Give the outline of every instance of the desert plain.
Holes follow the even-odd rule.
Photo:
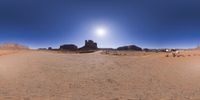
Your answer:
[[[200,51],[196,50],[184,51],[180,53],[184,56],[178,57],[165,57],[166,53],[138,52],[127,51],[122,52],[118,52],[119,55],[112,54],[112,52],[104,55],[103,51],[99,51],[92,53],[61,53],[50,51],[26,50],[21,51],[19,50],[14,51],[12,50],[0,50],[0,100],[200,100]]]

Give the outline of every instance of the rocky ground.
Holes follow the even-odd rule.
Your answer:
[[[100,54],[102,52],[77,54],[70,54],[40,51],[17,51],[9,53],[10,52],[0,56],[0,100],[200,100],[200,67],[199,56],[200,52],[198,51],[185,52],[181,53],[188,56],[183,57],[165,57],[165,54],[161,53],[144,53],[146,54],[135,52],[131,52],[120,55]],[[0,51],[1,54],[4,51]]]

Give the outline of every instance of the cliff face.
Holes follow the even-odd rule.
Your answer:
[[[72,44],[64,44],[66,45],[61,45],[59,49],[61,50],[65,50],[74,51],[78,50],[78,47],[76,45]]]
[[[11,50],[9,49],[14,50],[26,50],[30,49],[26,46],[21,45],[12,43],[8,43],[4,44],[0,44],[0,49],[8,49]]]
[[[78,49],[83,50],[94,50],[98,49],[97,43],[93,42],[95,41],[89,40],[85,40],[85,45],[82,47]]]

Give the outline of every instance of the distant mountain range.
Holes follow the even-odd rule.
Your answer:
[[[0,49],[6,49],[19,50],[26,50],[30,48],[26,46],[13,43],[6,43],[4,44],[0,44]]]

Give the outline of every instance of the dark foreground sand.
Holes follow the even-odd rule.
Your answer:
[[[123,56],[103,55],[99,53],[85,54],[66,54],[46,52],[36,51],[24,51],[0,56],[0,100],[200,100],[200,56],[192,56],[175,58],[171,57],[167,57],[158,54],[154,55],[138,56]]]

